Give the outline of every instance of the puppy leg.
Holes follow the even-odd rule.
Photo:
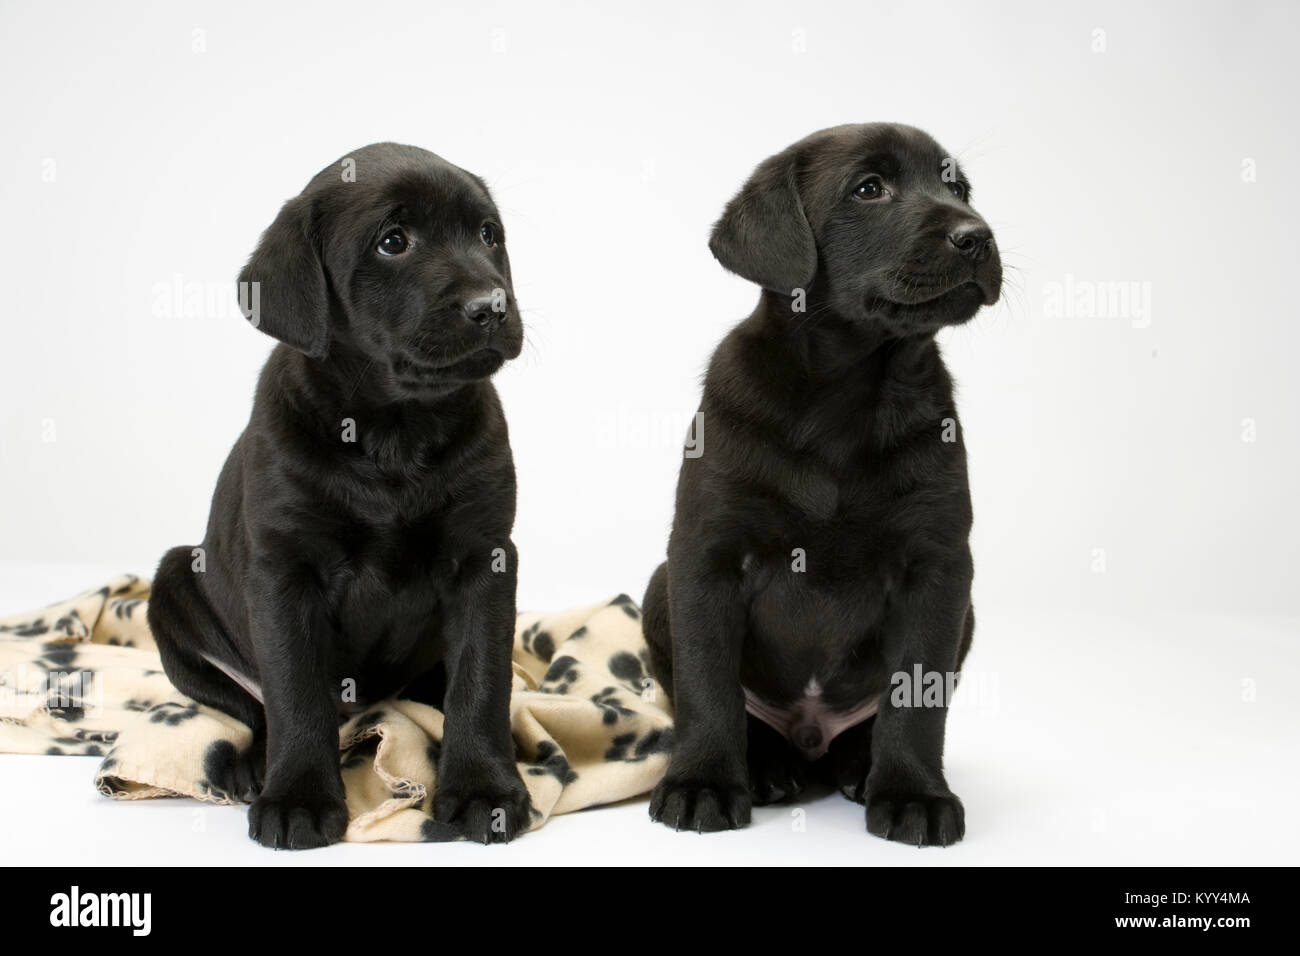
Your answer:
[[[251,729],[254,739],[249,747],[228,759],[205,768],[209,783],[231,795],[251,802],[261,790],[265,773],[265,720],[262,705],[227,675],[201,656],[202,651],[226,662],[239,660],[226,634],[197,585],[191,565],[191,549],[183,545],[166,552],[154,578],[146,616],[169,680],[183,693],[198,702],[233,716]]]
[[[828,752],[833,783],[847,798],[858,803],[864,803],[866,781],[871,765],[871,732],[875,722],[874,717],[836,736],[830,745]],[[970,648],[974,630],[974,613],[971,607],[966,616],[962,640],[958,654],[958,669],[964,660]],[[959,682],[954,679],[953,687]]]
[[[650,818],[679,830],[712,831],[740,828],[750,822],[751,803],[746,755],[746,714],[740,679],[740,660],[745,621],[738,562],[734,570],[710,567],[703,548],[680,541],[681,547],[672,546],[668,573],[673,659],[674,752],[667,773],[651,795]]]
[[[783,736],[767,724],[751,715],[747,715],[746,728],[749,791],[753,805],[766,805],[797,797],[805,787],[808,765]],[[648,585],[642,605],[643,632],[649,649],[650,673],[670,698],[673,692],[672,673],[672,635],[669,623],[667,568],[666,561],[656,569]]]
[[[964,807],[948,787],[941,767],[948,701],[939,706],[896,704],[893,694],[884,694],[872,733],[871,765],[865,784],[866,823],[869,833],[915,846],[952,844],[964,836]],[[922,581],[903,591],[895,605],[897,611],[886,630],[884,650],[890,673],[912,673],[918,665],[925,674],[936,672],[945,676],[956,669],[959,651],[967,636],[971,569],[968,554],[942,568],[933,569]]]
[[[642,621],[643,633],[648,649],[650,674],[670,699],[673,692],[672,643],[668,604],[667,562],[660,564],[651,577],[642,604]]]
[[[751,799],[754,805],[765,805],[795,798],[804,790],[807,774],[808,764],[794,749],[786,738],[760,719],[747,715],[747,758]]]
[[[262,793],[249,809],[249,836],[267,847],[301,849],[323,846],[341,840],[349,820],[339,768],[338,695],[330,684],[328,650],[334,643],[324,598],[317,592],[312,568],[298,569],[268,558],[258,562],[249,575],[250,618],[253,645],[257,653],[267,721],[267,773]]]
[[[963,629],[963,637],[958,651],[957,666],[959,672],[973,643],[973,633],[975,626],[975,618],[973,606],[968,607]]]
[[[444,731],[433,810],[436,820],[453,825],[467,838],[483,843],[507,842],[529,825],[531,809],[528,793],[518,773],[510,727],[511,662],[515,616],[516,552],[513,543],[506,541],[505,570],[494,571],[491,552],[474,556],[464,565],[449,601],[444,625],[447,678]]]

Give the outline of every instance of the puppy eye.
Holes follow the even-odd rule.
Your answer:
[[[480,229],[480,236],[482,241],[486,246],[491,247],[495,246],[500,240],[500,233],[498,227],[489,222],[484,222]]]
[[[858,185],[852,194],[857,198],[865,200],[869,200],[876,199],[884,195],[884,191],[883,182],[879,176],[871,176]]]
[[[384,256],[396,256],[406,252],[409,247],[409,242],[403,230],[399,228],[394,228],[385,233],[378,244],[377,251]]]
[[[958,181],[948,183],[949,190],[959,201],[966,202],[969,192],[968,187],[965,183]]]

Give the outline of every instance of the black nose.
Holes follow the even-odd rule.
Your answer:
[[[497,303],[497,298],[491,295],[473,297],[464,304],[462,311],[466,318],[489,330],[498,328],[505,322],[506,313],[503,307],[499,311],[493,308]]]
[[[981,223],[966,223],[948,234],[948,240],[958,252],[965,257],[981,261],[988,256],[992,235],[991,230]]]
[[[794,729],[790,738],[797,748],[806,752],[814,752],[821,746],[823,738],[819,727],[815,724],[805,724]]]

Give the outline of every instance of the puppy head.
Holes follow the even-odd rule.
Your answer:
[[[834,313],[848,320],[875,323],[890,336],[931,334],[941,327],[968,321],[982,305],[995,303],[1000,294],[1002,271],[997,244],[987,224],[970,205],[970,184],[960,167],[927,133],[895,123],[839,126],[815,133],[762,163],[726,209],[711,235],[710,249],[726,268],[783,296],[811,287]]]
[[[321,171],[299,195],[285,204],[239,276],[243,312],[263,331],[326,365],[334,353],[363,357],[368,374],[393,398],[433,398],[471,381],[488,377],[522,350],[522,325],[513,290],[501,218],[483,181],[426,150],[384,142],[366,147]]]

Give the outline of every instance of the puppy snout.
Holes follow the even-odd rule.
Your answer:
[[[984,223],[969,222],[957,227],[947,235],[948,240],[959,254],[976,262],[981,262],[988,258],[991,250],[992,231]]]
[[[494,330],[502,326],[506,320],[507,313],[503,302],[493,295],[482,295],[470,298],[462,307],[462,311],[466,318],[488,331]]]
[[[815,752],[821,747],[823,740],[823,735],[818,725],[809,723],[794,728],[790,738],[797,748],[807,753]]]

